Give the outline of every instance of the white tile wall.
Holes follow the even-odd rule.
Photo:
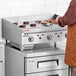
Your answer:
[[[14,8],[18,7],[22,7],[22,0],[0,0],[0,8],[13,8],[14,6]]]
[[[65,12],[69,4],[69,2],[72,0],[0,0],[0,20],[2,17],[15,16],[30,15],[43,14],[56,13],[60,15],[63,15]],[[0,23],[0,38],[1,36],[1,21]]]
[[[67,10],[69,6],[69,3],[72,1],[70,0],[64,0],[64,1],[58,4],[57,2],[56,9],[56,13],[63,16]],[[62,1],[63,0],[61,0],[61,1]]]
[[[45,5],[45,0],[23,0],[23,7],[27,8],[28,7],[36,8],[37,7],[44,7]]]
[[[59,4],[61,5],[57,5],[56,8],[56,14],[63,16],[66,12],[68,8],[68,6],[64,4]]]
[[[31,9],[30,7],[29,9],[23,8],[12,8],[10,14],[11,12],[11,16],[17,16],[30,15],[31,14],[32,16],[33,12],[33,8]]]

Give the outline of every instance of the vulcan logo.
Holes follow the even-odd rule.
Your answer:
[[[23,30],[23,32],[27,32],[32,30],[27,29],[29,30]]]

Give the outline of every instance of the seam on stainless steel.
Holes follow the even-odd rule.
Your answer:
[[[41,73],[46,72],[55,71],[66,70],[69,68],[65,68],[63,69],[58,69],[52,70],[42,71],[30,73],[23,73],[26,74],[30,74]]]
[[[50,55],[39,56],[33,57],[25,57],[26,59],[33,58],[43,57],[52,56],[64,55],[64,53],[60,54],[56,54]]]

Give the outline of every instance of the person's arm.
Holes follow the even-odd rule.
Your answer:
[[[57,23],[61,26],[70,25],[76,22],[76,0],[72,0],[69,7],[67,11],[63,17],[59,17],[57,21]]]

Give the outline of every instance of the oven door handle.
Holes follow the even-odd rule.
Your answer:
[[[53,65],[59,66],[59,59],[55,59],[51,60],[39,61],[37,63],[37,68],[46,66]]]
[[[55,74],[51,75],[46,75],[49,76],[60,76],[57,74],[53,75]]]

